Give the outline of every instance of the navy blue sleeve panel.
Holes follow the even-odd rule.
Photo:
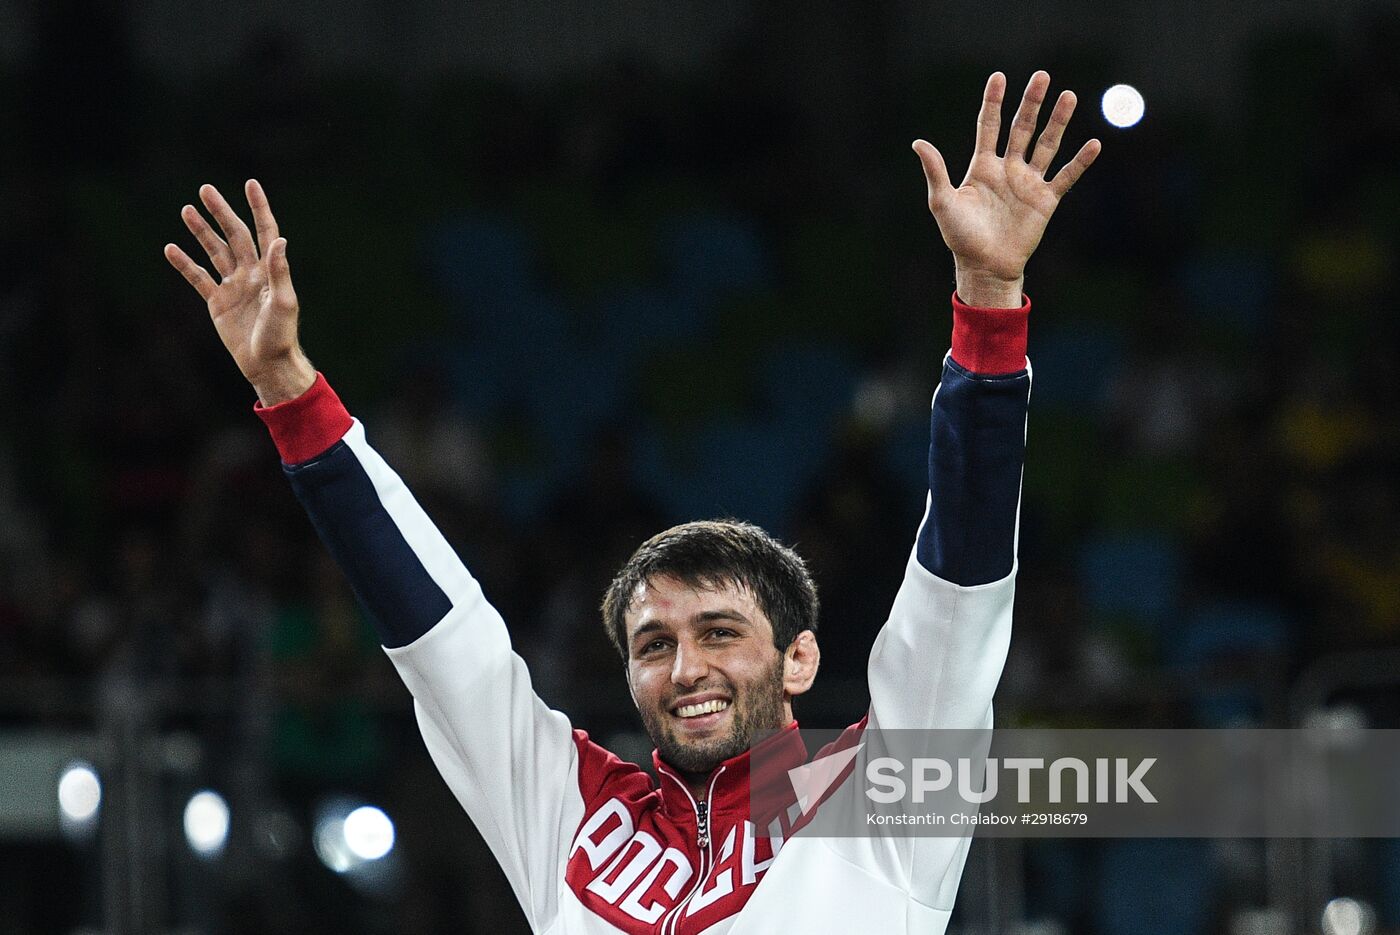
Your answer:
[[[939,578],[961,586],[985,584],[1005,578],[1013,569],[1031,375],[1028,369],[1009,374],[985,375],[971,373],[948,356],[944,362],[942,381],[933,398],[929,459],[930,506],[928,516],[918,535],[916,554],[921,565]]]
[[[344,439],[310,461],[283,466],[294,491],[327,549],[346,575],[358,599],[369,614],[385,647],[406,646],[428,631],[451,610],[451,600],[408,543],[404,533],[384,505],[366,467]]]

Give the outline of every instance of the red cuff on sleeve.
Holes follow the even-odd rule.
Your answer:
[[[351,427],[352,419],[339,398],[318,370],[315,382],[307,391],[297,398],[267,408],[256,402],[254,410],[268,428],[284,464],[295,464],[307,461],[325,452],[343,437]]]
[[[970,372],[982,374],[1001,374],[1018,372],[1026,368],[1028,317],[1031,306],[1029,298],[1023,296],[1023,304],[1019,309],[974,307],[964,304],[955,291],[952,297],[954,324],[951,343],[953,360]]]

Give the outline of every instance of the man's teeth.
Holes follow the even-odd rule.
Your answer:
[[[730,703],[724,700],[716,699],[697,704],[680,706],[677,710],[678,717],[687,718],[719,712],[728,708]]]

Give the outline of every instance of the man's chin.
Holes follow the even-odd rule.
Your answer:
[[[750,739],[742,724],[726,718],[725,722],[718,724],[710,731],[690,732],[683,726],[664,721],[659,725],[648,725],[653,728],[649,731],[662,759],[674,768],[686,773],[701,774],[710,772],[726,760],[747,751]]]
[[[726,760],[744,753],[748,746],[747,740],[740,738],[726,738],[702,741],[683,742],[673,737],[668,737],[656,744],[662,759],[672,767],[683,773],[702,774],[711,772]]]

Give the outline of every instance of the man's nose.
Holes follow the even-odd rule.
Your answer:
[[[688,686],[698,684],[708,673],[708,664],[703,650],[693,644],[682,642],[677,646],[671,679],[674,684]]]

